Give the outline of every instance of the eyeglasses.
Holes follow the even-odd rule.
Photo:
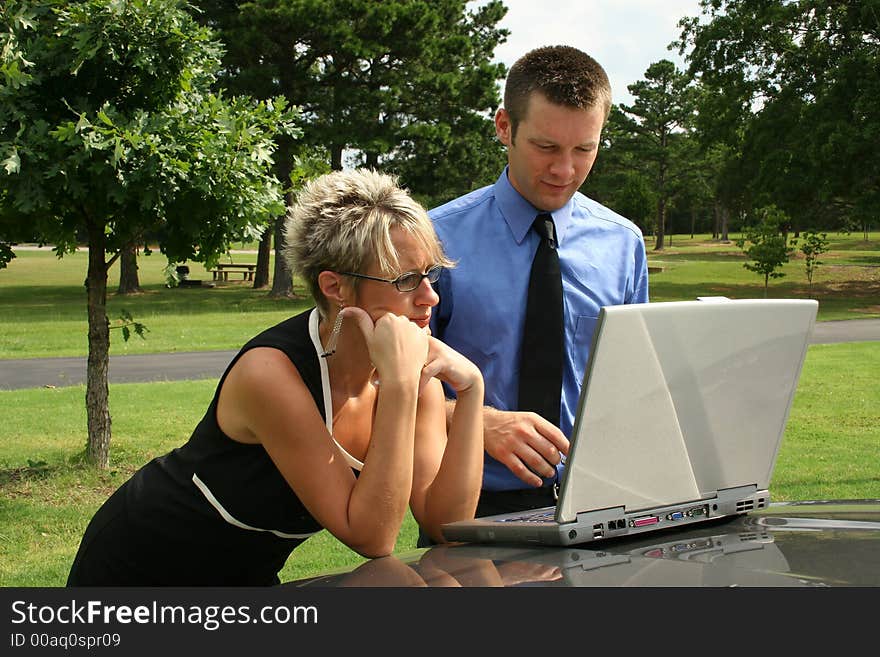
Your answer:
[[[394,279],[387,279],[351,272],[338,272],[339,274],[360,278],[393,284],[399,292],[409,292],[418,288],[421,283],[422,279],[427,278],[432,285],[438,281],[444,268],[442,265],[433,265],[425,273],[415,272],[406,272]]]

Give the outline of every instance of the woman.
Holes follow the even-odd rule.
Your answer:
[[[266,330],[245,345],[223,374],[208,410],[187,444],[145,465],[101,507],[87,528],[68,580],[68,585],[257,585],[278,583],[277,574],[294,548],[323,527],[365,557],[391,554],[408,505],[421,526],[439,541],[442,523],[474,516],[481,481],[483,380],[476,366],[429,335],[428,321],[438,298],[431,285],[447,262],[425,211],[388,176],[365,170],[330,173],[308,184],[287,219],[287,262],[311,287],[317,307]],[[458,401],[447,431],[442,380],[458,393]]]

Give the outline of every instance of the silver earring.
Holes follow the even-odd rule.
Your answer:
[[[321,356],[325,358],[330,356],[335,353],[342,324],[343,318],[342,312],[343,306],[340,307],[329,337],[327,346]]]

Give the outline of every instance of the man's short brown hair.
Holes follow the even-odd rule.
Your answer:
[[[504,106],[510,118],[511,126],[511,138],[515,137],[518,123],[525,118],[530,97],[535,92],[540,92],[552,103],[579,109],[601,107],[606,118],[610,114],[611,100],[611,89],[607,75],[601,65],[587,54],[571,46],[558,45],[542,47],[528,52],[513,64],[507,76],[504,95]]]

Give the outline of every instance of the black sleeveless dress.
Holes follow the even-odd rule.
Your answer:
[[[67,586],[148,586],[269,585],[278,583],[278,573],[294,548],[321,528],[291,489],[262,446],[242,444],[226,436],[217,425],[216,413],[219,391],[231,367],[249,348],[270,347],[283,351],[294,364],[311,393],[320,414],[326,419],[321,366],[309,328],[309,310],[262,332],[243,347],[224,372],[206,413],[186,444],[144,465],[99,508],[86,530],[68,578]]]

